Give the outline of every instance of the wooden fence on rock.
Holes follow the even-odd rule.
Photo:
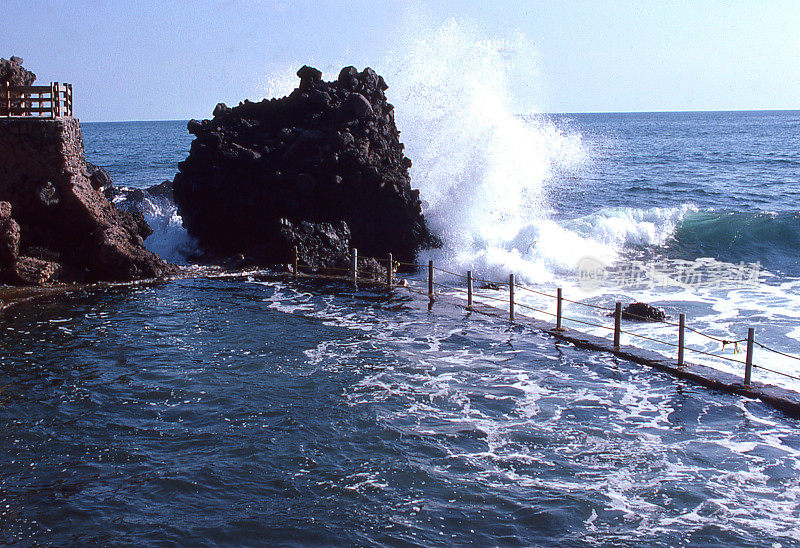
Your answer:
[[[54,118],[65,116],[73,116],[73,96],[72,85],[67,83],[52,82],[48,85],[41,85],[21,86],[11,85],[7,82],[1,82],[0,87],[0,117],[31,117]]]

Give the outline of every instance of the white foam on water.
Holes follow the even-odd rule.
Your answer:
[[[695,413],[698,426],[674,420],[673,413],[682,413],[683,396],[676,397],[673,386],[644,373],[609,377],[604,371],[617,368],[609,357],[560,349],[556,354],[546,340],[513,331],[497,330],[485,337],[484,330],[410,311],[397,314],[334,297],[314,295],[282,285],[264,283],[276,289],[268,302],[276,309],[299,313],[295,303],[303,303],[303,314],[369,335],[324,342],[306,353],[310,365],[336,371],[342,363],[375,362],[375,350],[390,357],[390,364],[361,368],[362,377],[344,389],[344,399],[353,407],[367,406],[380,424],[406,439],[419,438],[445,456],[425,461],[420,471],[450,483],[475,484],[492,491],[522,490],[566,493],[587,505],[585,517],[599,540],[619,532],[619,516],[628,526],[647,535],[680,535],[712,525],[724,531],[764,531],[778,539],[800,541],[794,527],[800,496],[800,482],[791,478],[777,488],[770,479],[776,467],[792,467],[800,472],[800,450],[792,445],[790,427],[767,414],[755,415],[746,400],[731,399],[742,413],[733,413],[735,420],[747,422],[750,428],[720,428],[715,418],[703,425],[706,408]],[[382,469],[368,467],[342,487],[366,495],[382,490],[399,495]],[[746,464],[715,469],[715,464],[696,458],[712,451],[729,460],[746,459]],[[562,458],[577,468],[574,478],[562,473]],[[703,502],[684,506],[680,497],[692,498],[703,495]],[[695,428],[696,435],[683,433],[685,428]],[[540,351],[552,359],[539,360]]]
[[[389,98],[397,107],[397,121],[408,156],[413,159],[412,182],[425,202],[424,212],[433,230],[443,238],[444,248],[423,253],[423,261],[431,258],[443,269],[459,273],[471,270],[476,277],[503,282],[512,271],[521,283],[563,286],[573,298],[595,297],[612,306],[615,299],[640,300],[673,308],[676,303],[688,303],[693,310],[712,308],[716,317],[709,314],[691,318],[694,327],[729,333],[729,339],[739,339],[751,324],[764,332],[797,339],[800,332],[792,323],[800,316],[800,289],[797,282],[762,284],[753,289],[699,288],[689,284],[631,290],[614,286],[600,288],[588,295],[574,280],[579,264],[586,256],[609,266],[631,257],[632,250],[660,248],[669,243],[685,215],[699,211],[692,203],[650,208],[608,207],[576,219],[555,219],[545,197],[547,188],[567,183],[562,175],[576,172],[593,159],[579,134],[562,129],[527,105],[525,112],[534,114],[521,117],[512,84],[527,75],[530,88],[539,86],[535,50],[523,35],[507,40],[487,40],[471,27],[452,21],[439,28],[415,33],[404,48],[378,67],[387,76]],[[782,372],[797,373],[797,361],[770,353],[763,364]],[[800,389],[800,382],[762,371],[759,378],[790,388]],[[720,352],[719,343],[691,337],[701,350]],[[738,365],[721,360],[707,363],[739,375]],[[664,352],[669,349],[638,339],[636,344]],[[652,337],[656,328],[635,326],[635,331]],[[706,266],[715,259],[700,259],[687,267]],[[437,272],[443,281],[455,282],[460,279]],[[662,267],[677,265],[659,258]],[[734,270],[738,265],[725,264],[725,269]],[[695,355],[695,361],[707,362],[706,358]]]
[[[142,213],[153,232],[145,241],[145,247],[169,262],[177,264],[187,264],[187,258],[199,251],[198,242],[188,234],[182,223],[182,219],[178,213],[176,205],[168,198],[152,196],[146,193],[136,204],[137,209]],[[131,190],[123,186],[122,190],[124,193],[114,198],[113,202],[117,204],[125,200]]]

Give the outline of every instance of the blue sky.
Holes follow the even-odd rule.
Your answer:
[[[522,109],[533,108],[548,112],[764,109],[800,109],[800,2],[762,1],[611,2],[507,1],[345,1],[214,0],[193,2],[77,0],[69,1],[3,0],[0,27],[0,57],[19,55],[43,82],[68,81],[74,84],[77,115],[85,120],[183,119],[208,116],[218,101],[234,104],[245,98],[258,99],[268,91],[270,78],[283,77],[306,62],[332,74],[345,64],[384,66],[405,46],[455,19],[476,38],[522,44],[528,53],[510,74],[511,91]]]

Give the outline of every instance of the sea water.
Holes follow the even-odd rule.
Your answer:
[[[496,318],[466,313],[447,299],[464,285],[457,275],[436,274],[452,287],[434,307],[404,288],[389,292],[334,284],[202,279],[100,289],[54,297],[4,311],[0,319],[0,540],[28,544],[490,545],[800,545],[800,435],[797,421],[755,400],[710,391],[610,356],[584,351]],[[800,308],[800,112],[717,112],[604,114],[547,114],[515,111],[504,84],[511,63],[502,44],[470,41],[450,27],[421,43],[396,65],[377,67],[385,75],[427,218],[446,245],[421,257],[457,274],[469,269],[482,279],[502,281],[513,271],[524,286],[604,307],[639,299],[663,307],[674,320],[683,311],[692,327],[731,340],[755,326],[758,341],[797,354]],[[83,124],[87,159],[110,170],[116,185],[140,189],[172,178],[191,145],[185,121]],[[174,262],[185,262],[194,246],[170,201],[150,198],[142,206],[155,231],[146,244]],[[800,370],[793,360],[757,349],[756,362],[795,376]],[[688,342],[695,347],[741,360],[732,347],[690,332]],[[607,326],[606,311],[567,303],[566,315]],[[674,342],[673,326],[626,326],[627,330]],[[552,300],[518,289],[520,301],[552,312]],[[755,378],[791,387],[792,379],[756,369]],[[411,66],[426,50],[435,50],[444,63]],[[672,349],[626,336],[623,341],[671,354]],[[736,363],[712,360],[712,365],[740,374]],[[487,288],[478,298],[503,296]]]

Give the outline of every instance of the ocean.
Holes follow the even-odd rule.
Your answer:
[[[51,297],[4,311],[0,318],[0,541],[24,545],[150,544],[173,545],[615,545],[800,546],[800,432],[797,421],[758,401],[711,391],[617,358],[576,348],[497,317],[469,314],[451,303],[467,269],[482,279],[504,281],[512,271],[523,286],[599,306],[641,300],[663,308],[672,319],[685,312],[688,325],[722,339],[739,339],[753,326],[759,342],[795,355],[800,337],[800,112],[719,112],[519,115],[481,110],[451,118],[405,101],[399,88],[398,121],[430,224],[444,238],[445,248],[421,254],[455,275],[436,274],[447,288],[430,311],[425,299],[401,287],[393,291],[307,281],[197,279],[97,289]],[[142,189],[173,177],[191,142],[184,121],[83,123],[87,159],[110,170],[117,186]],[[173,203],[147,198],[142,207],[155,231],[146,244],[172,261],[185,263],[195,244],[182,228]],[[779,373],[755,369],[753,378],[798,390],[798,361],[757,348],[754,361]],[[690,331],[688,345],[739,360],[736,349]],[[630,331],[672,342],[678,337],[672,325],[626,325]],[[568,303],[566,316],[607,325],[605,311]],[[687,358],[741,375],[738,364],[687,352]],[[552,299],[519,290],[519,302],[552,311]],[[672,355],[674,349],[625,335],[622,341]],[[608,331],[567,321],[565,326],[608,336]],[[477,292],[479,299],[503,294],[488,288]]]

